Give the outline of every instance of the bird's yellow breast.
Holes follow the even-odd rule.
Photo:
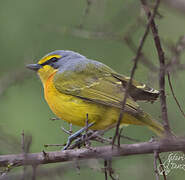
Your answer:
[[[53,83],[53,79],[56,72],[55,71],[48,79],[45,83],[44,86],[44,92],[45,98],[52,111],[60,118],[68,122],[82,127],[85,126],[87,114],[88,114],[88,123],[95,122],[91,129],[105,129],[115,124],[116,123],[119,116],[120,110],[116,108],[93,103],[92,102],[88,102],[76,97],[59,92],[55,87]],[[130,115],[126,113],[125,112],[124,119],[124,124],[132,124],[132,120],[137,121]],[[137,124],[136,122],[134,123]]]
[[[86,120],[86,114],[88,113],[89,118],[89,122],[95,121],[99,121],[101,118],[100,114],[106,109],[102,107],[99,109],[98,105],[95,105],[91,103],[85,102],[79,98],[61,93],[56,89],[53,83],[53,78],[55,74],[52,74],[48,79],[44,86],[44,92],[45,98],[48,104],[52,110],[57,116],[66,121],[73,124],[80,126],[85,126]]]

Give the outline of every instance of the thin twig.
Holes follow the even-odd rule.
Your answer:
[[[171,81],[170,74],[171,73],[167,72],[169,85],[174,99],[179,109],[184,117],[185,117],[185,114],[180,105],[180,104],[177,99],[175,95]]]
[[[22,135],[21,143],[22,151],[23,155],[25,152],[25,141],[24,130],[23,130],[21,135]]]
[[[72,133],[70,129],[69,131],[67,130],[62,126],[61,125],[61,130],[65,132],[66,134],[71,135],[72,135]]]
[[[94,132],[92,131],[93,132],[89,131],[87,135],[88,136],[84,138],[84,136],[82,136],[77,139],[76,139],[75,143],[68,147],[70,148],[67,149],[73,149],[77,147],[79,147],[84,143],[87,141],[94,139],[96,139],[97,135],[99,132],[97,131]]]
[[[102,143],[108,142],[107,143],[111,144],[112,142],[112,140],[104,137],[102,135],[96,134],[96,135],[95,139],[91,139]]]
[[[105,180],[108,180],[107,169],[107,165],[108,167],[107,162],[107,160],[104,160],[104,168]]]
[[[158,153],[157,151],[154,151],[154,169],[156,177],[156,180],[159,180],[159,174],[157,169],[157,165]]]
[[[153,35],[154,40],[158,55],[159,59],[160,66],[159,77],[160,96],[161,109],[162,113],[163,125],[165,130],[166,136],[172,135],[171,134],[170,127],[168,119],[167,108],[166,98],[165,91],[165,59],[164,52],[161,45],[161,41],[158,34],[158,30],[155,23],[154,19],[152,17],[152,21],[151,18],[151,13],[145,0],[141,0],[142,4],[146,14],[147,14],[148,19],[151,20],[151,21],[150,25]],[[160,3],[160,0],[156,0],[158,1],[156,2],[159,6]]]
[[[21,148],[22,146],[22,153],[24,156],[26,160],[25,146],[25,140],[24,131],[23,129],[21,136],[22,134]],[[23,168],[22,177],[21,179],[24,180],[25,178],[26,171],[26,167],[24,164]]]
[[[69,130],[67,130],[62,126],[61,125],[62,132],[63,130],[66,134],[71,135],[73,134],[72,127],[72,123],[70,123],[69,126]]]
[[[86,115],[86,125],[85,136],[86,142],[85,140],[85,145],[88,146],[90,145],[90,141],[88,139],[88,124],[89,126],[88,117],[88,112]]]
[[[121,143],[120,143],[122,131],[123,131],[123,128],[121,126],[117,139],[118,137],[118,145],[119,147]]]
[[[140,44],[138,48],[137,53],[134,59],[134,64],[132,69],[130,78],[128,83],[126,89],[124,97],[122,104],[122,108],[116,125],[116,128],[112,143],[113,146],[115,143],[116,137],[117,137],[119,132],[119,128],[121,121],[123,118],[126,102],[126,101],[130,87],[132,83],[132,81],[135,71],[136,70],[138,61],[141,55],[141,52],[147,36],[149,33],[150,25],[152,21],[156,14],[159,4],[159,2],[161,1],[157,0],[156,5],[155,5],[153,13],[150,18],[148,23],[144,34],[141,40]]]
[[[36,180],[36,174],[37,166],[35,165],[32,166],[32,172],[33,170],[32,175],[32,180]]]
[[[72,123],[70,123],[69,126],[69,131],[72,135],[73,132],[72,127]]]
[[[76,170],[78,175],[80,175],[80,164],[78,160],[73,161],[76,163],[74,163],[75,167]]]
[[[109,176],[110,176],[112,180],[116,180],[113,175],[114,173],[112,166],[112,160],[110,158],[108,161],[108,168]]]
[[[56,147],[60,147],[66,145],[64,144],[44,144],[44,148],[45,146],[46,148],[50,146],[52,147],[52,146]]]
[[[110,143],[110,142],[108,139],[102,137],[103,134],[110,129],[112,128],[110,127],[107,129],[99,131],[95,131],[89,130],[87,134],[87,138],[86,136],[85,139],[83,135],[77,139],[76,140],[74,144],[68,147],[70,148],[67,149],[73,149],[77,147],[79,147],[84,143],[87,141],[92,140],[94,140],[102,143],[106,141],[106,142]],[[111,142],[112,143],[112,140]]]
[[[61,120],[59,119],[61,118],[59,118],[54,117],[49,119],[52,121]]]
[[[158,153],[157,156],[157,157],[161,166],[164,179],[165,180],[167,180],[165,172],[165,169],[161,159]]]
[[[23,158],[24,156],[24,161],[26,161],[27,155],[27,153],[29,153],[30,148],[32,141],[32,136],[28,135],[30,136],[25,136],[24,130],[23,129],[21,136],[22,134],[21,144],[22,152]],[[26,178],[26,174],[27,168],[23,163],[23,169],[22,176],[21,180],[24,180]]]

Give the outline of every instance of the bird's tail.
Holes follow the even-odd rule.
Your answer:
[[[161,138],[165,136],[165,131],[162,125],[162,124],[157,121],[153,119],[152,118],[149,114],[145,113],[144,113],[141,118],[142,118],[142,122],[150,129],[160,137],[161,137]]]

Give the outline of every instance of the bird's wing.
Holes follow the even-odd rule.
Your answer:
[[[151,88],[145,84],[135,81],[137,80],[132,80],[132,84],[129,92],[130,96],[136,101],[138,100],[145,101],[149,101],[153,102],[154,101],[158,98],[159,94],[159,91],[155,90],[156,89]],[[131,78],[117,73],[114,73],[113,71],[112,76],[114,77],[122,82],[123,87],[125,87],[125,89],[127,85],[130,79]]]
[[[113,76],[110,70],[107,66],[97,66],[92,64],[88,64],[85,68],[79,69],[75,69],[75,73],[74,71],[68,71],[60,72],[56,73],[55,77],[54,78],[54,84],[57,90],[63,93],[75,96],[88,101],[114,107],[121,109],[122,107],[122,103],[124,96],[125,92],[125,88],[122,85],[121,81]],[[138,104],[129,96],[127,99],[125,110],[126,111],[132,114],[138,114],[140,111]]]

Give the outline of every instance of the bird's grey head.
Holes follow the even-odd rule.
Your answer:
[[[57,69],[71,59],[73,59],[73,60],[81,58],[85,58],[86,57],[78,53],[72,51],[66,50],[58,50],[54,51],[46,55],[46,56],[43,58],[52,57],[50,58],[41,65],[45,65],[46,64],[51,66],[56,69]]]
[[[61,56],[61,60],[62,59],[66,58],[64,59],[69,58],[67,59],[74,58],[79,58],[86,57],[76,52],[68,50],[57,50],[55,51],[54,51],[46,55],[45,57],[54,55],[58,55]]]
[[[54,68],[54,69],[58,69],[59,68],[68,62],[69,60],[74,59],[74,60],[77,59],[86,59],[86,57],[78,53],[72,51],[66,50],[57,50],[55,51],[54,51],[48,54],[42,58],[41,59],[37,64],[33,64],[27,65],[27,68],[37,71],[38,70],[46,65],[48,65]]]

